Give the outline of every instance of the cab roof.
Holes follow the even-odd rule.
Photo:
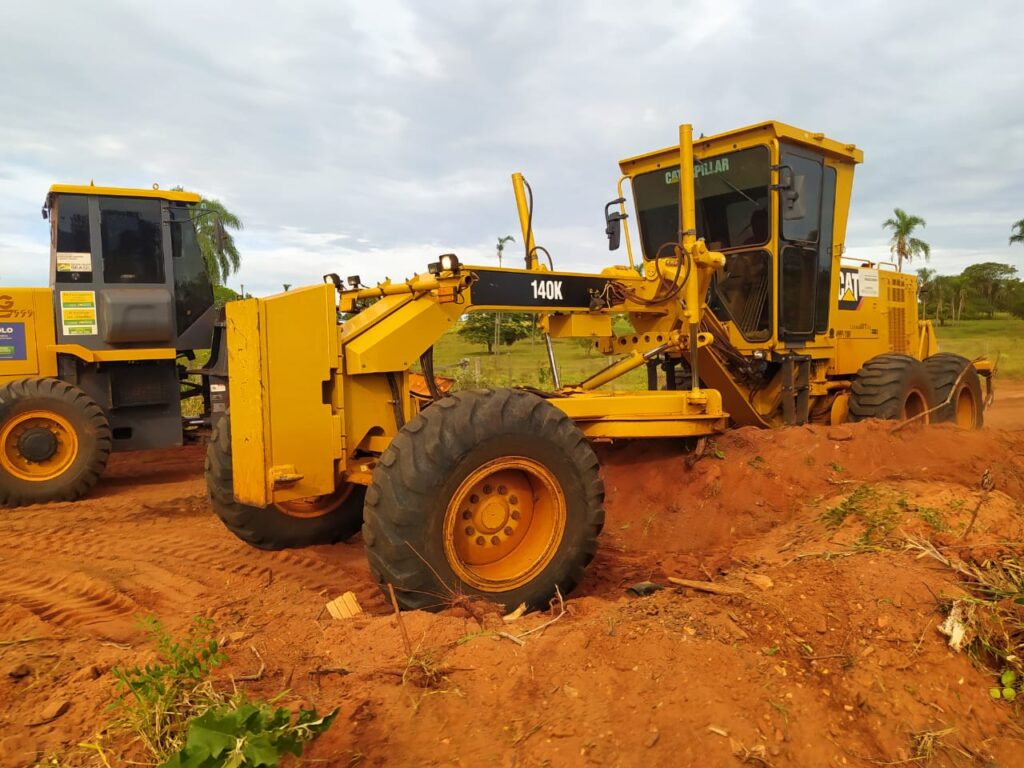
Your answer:
[[[166,200],[174,202],[197,203],[201,200],[199,195],[191,192],[167,190],[156,188],[129,188],[97,186],[93,184],[84,185],[55,184],[50,187],[47,198],[48,203],[55,194],[91,195],[142,198],[153,198]]]
[[[735,148],[734,144],[741,142],[747,145],[763,140],[765,136],[816,149],[832,157],[854,163],[863,163],[863,152],[852,143],[844,143],[827,138],[823,133],[810,132],[778,121],[766,121],[760,123],[693,140],[695,154],[700,157]],[[678,164],[679,146],[665,148],[620,160],[620,169],[627,175],[649,168],[654,163],[663,164],[667,162]]]

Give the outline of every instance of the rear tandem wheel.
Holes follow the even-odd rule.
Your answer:
[[[858,372],[852,386],[849,404],[849,414],[852,422],[870,418],[900,420],[921,417],[922,423],[928,423],[930,416],[920,416],[936,404],[935,388],[925,367],[920,360],[906,354],[883,354],[872,358],[865,362]]]

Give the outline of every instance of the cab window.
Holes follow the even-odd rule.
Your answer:
[[[99,200],[104,282],[109,284],[124,283],[141,283],[158,284],[164,282],[164,270],[160,208],[160,200],[101,197]]]
[[[769,193],[770,173],[770,154],[767,146],[760,146],[694,160],[695,203],[698,237],[704,238],[709,248],[717,251],[767,245],[771,234]],[[633,180],[633,189],[644,256],[648,259],[654,258],[660,246],[667,242],[677,242],[679,235],[679,165],[638,175]]]
[[[88,197],[77,195],[59,195],[56,201],[55,230],[55,282],[92,282],[91,239]]]

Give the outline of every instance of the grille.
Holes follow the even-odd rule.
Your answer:
[[[906,311],[901,307],[890,306],[889,315],[889,332],[891,351],[899,353],[905,353],[908,351],[907,346],[906,323],[905,319]]]

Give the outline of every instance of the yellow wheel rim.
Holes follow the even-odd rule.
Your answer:
[[[71,424],[63,417],[49,410],[35,410],[17,414],[0,428],[0,464],[7,473],[19,479],[32,482],[43,482],[55,479],[65,472],[76,460],[79,450],[78,436]],[[37,445],[41,442],[46,446],[46,457],[38,460],[29,459],[24,452],[30,440]]]
[[[973,393],[969,387],[964,386],[956,397],[955,406],[955,423],[962,428],[973,429],[976,423],[976,405]]]
[[[276,503],[274,505],[277,510],[288,516],[303,519],[322,517],[337,509],[351,494],[353,486],[349,483],[344,483],[336,489],[333,493]]]
[[[478,467],[461,483],[447,506],[444,521],[444,546],[446,558],[453,571],[466,584],[483,592],[505,592],[521,587],[537,577],[551,561],[565,533],[566,521],[566,502],[560,486],[552,472],[538,462],[525,457],[501,457]]]

